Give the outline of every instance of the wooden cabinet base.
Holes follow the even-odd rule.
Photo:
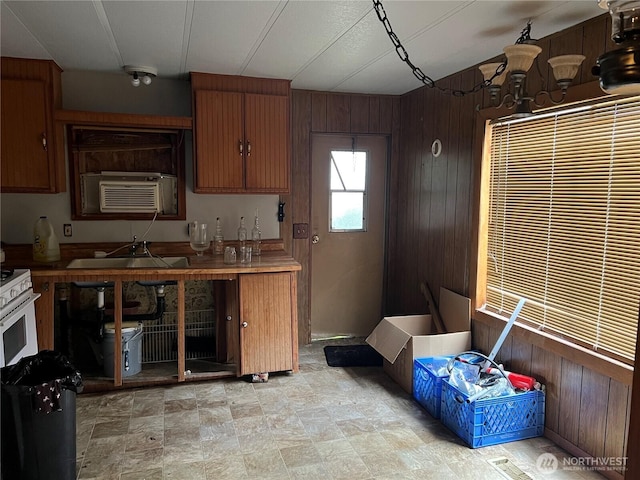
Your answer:
[[[297,307],[296,302],[296,272],[284,272],[279,273],[239,275],[240,331],[240,362],[239,375],[245,375],[267,372],[298,371]]]
[[[166,270],[162,269],[141,270],[131,269],[70,269],[33,266],[32,273],[34,291],[42,295],[36,302],[37,325],[39,348],[55,350],[61,337],[54,327],[56,323],[56,298],[66,301],[68,284],[78,282],[109,282],[113,291],[113,325],[111,345],[100,344],[90,330],[95,321],[82,325],[77,322],[67,338],[77,351],[71,353],[71,358],[83,359],[81,371],[85,380],[85,391],[97,391],[203,381],[256,374],[285,374],[298,371],[297,273],[302,267],[289,256],[278,253],[265,253],[259,261],[248,267],[224,265],[217,257],[204,260],[201,266]],[[177,287],[174,355],[151,359],[135,362],[135,370],[126,370],[126,356],[123,352],[125,331],[129,327],[124,322],[123,286],[126,282],[172,280]],[[194,357],[190,353],[203,351],[190,349],[188,341],[197,338],[187,331],[186,316],[185,282],[196,280],[211,281],[215,300],[215,333],[208,333],[206,338],[211,338],[210,355]],[[98,351],[104,348],[102,356],[114,364],[112,369],[104,369]],[[153,337],[143,336],[138,342],[152,341]],[[144,347],[135,347],[141,352]],[[195,256],[190,262],[196,263]]]

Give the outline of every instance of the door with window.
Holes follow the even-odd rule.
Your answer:
[[[312,210],[310,230],[312,237],[311,262],[311,330],[313,339],[336,335],[368,335],[379,321],[382,313],[387,159],[387,141],[385,137],[371,136],[337,136],[313,135],[312,140]]]

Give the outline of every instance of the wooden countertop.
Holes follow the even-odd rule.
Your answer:
[[[224,264],[222,255],[214,255],[210,250],[202,256],[196,256],[188,246],[180,245],[176,249],[166,244],[162,248],[159,243],[157,249],[150,249],[154,255],[166,257],[173,256],[183,256],[188,258],[189,266],[182,268],[78,268],[70,269],[66,268],[70,261],[76,258],[91,258],[86,251],[102,250],[106,249],[88,247],[75,249],[66,247],[62,254],[62,258],[59,262],[45,263],[35,262],[27,255],[19,249],[4,248],[8,255],[3,267],[14,268],[29,268],[33,277],[42,280],[51,279],[58,281],[85,281],[111,279],[132,280],[152,280],[156,279],[177,280],[220,279],[234,279],[237,274],[300,271],[302,265],[282,250],[264,250],[260,256],[253,256],[251,264],[246,266],[238,261],[234,264]]]
[[[204,255],[200,257],[194,255],[188,256],[189,266],[182,268],[101,268],[89,269],[82,268],[66,269],[67,262],[57,262],[51,265],[31,265],[32,277],[59,277],[63,276],[70,280],[81,280],[89,278],[118,278],[125,280],[129,278],[138,280],[142,277],[146,278],[181,279],[201,279],[212,275],[225,277],[236,274],[277,272],[301,270],[301,265],[292,258],[283,253],[273,252],[267,252],[262,255],[253,257],[250,265],[242,265],[238,262],[232,265],[224,264],[222,256]]]

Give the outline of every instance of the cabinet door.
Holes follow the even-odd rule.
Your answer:
[[[244,190],[243,123],[243,93],[199,90],[195,92],[195,146],[194,173],[194,191],[200,193],[229,192],[240,191]]]
[[[52,183],[55,173],[52,156],[54,155],[53,142],[49,145],[49,133],[47,127],[47,110],[46,83],[41,81],[3,79],[1,85],[2,98],[1,107],[1,185],[4,192],[54,192]]]
[[[287,96],[251,94],[245,94],[245,140],[247,145],[246,160],[246,190],[252,192],[285,193],[289,192],[289,101]]]
[[[292,309],[294,304],[292,300],[292,275],[289,271],[283,273],[247,274],[239,276],[240,316],[240,375],[264,372],[272,372],[294,370],[294,340],[295,331],[292,325]]]

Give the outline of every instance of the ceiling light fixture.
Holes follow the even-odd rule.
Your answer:
[[[600,85],[603,91],[610,94],[636,95],[640,93],[640,0],[598,0],[598,5],[604,9],[608,9],[612,19],[612,39],[620,48],[603,54],[598,59],[591,72],[599,77]]]
[[[157,69],[153,67],[143,66],[127,65],[123,67],[125,72],[131,76],[132,74],[131,83],[134,87],[138,87],[141,82],[145,85],[149,85],[152,83],[152,79],[157,76]]]
[[[544,88],[544,78],[540,75],[543,88],[532,95],[528,94],[526,86],[527,75],[542,50],[530,36],[531,25],[529,21],[515,44],[507,46],[503,50],[506,56],[506,62],[485,64],[479,67],[484,79],[489,82],[488,87],[491,97],[492,105],[498,108],[504,106],[508,108],[515,108],[515,117],[524,117],[532,114],[531,103],[542,108],[547,98],[553,104],[559,104],[564,101],[568,88],[575,77],[580,66],[586,57],[578,54],[556,56],[548,59],[550,65],[557,84],[560,88],[560,95],[554,98],[554,94]],[[506,94],[500,99],[501,88],[508,74],[511,84]],[[504,65],[502,73],[496,76],[495,73]],[[539,74],[541,69],[536,65]]]
[[[583,55],[564,55],[552,58],[548,60],[561,91],[559,95],[554,97],[551,93],[543,88],[532,96],[528,94],[526,88],[526,80],[527,74],[542,49],[535,44],[535,40],[530,38],[531,23],[529,22],[514,45],[507,46],[504,50],[507,58],[502,62],[484,64],[479,67],[483,75],[484,81],[467,90],[463,90],[439,87],[434,81],[411,62],[407,52],[396,35],[393,31],[383,6],[380,0],[373,0],[374,8],[378,16],[394,46],[397,54],[412,69],[413,75],[430,88],[435,88],[442,93],[460,97],[486,88],[490,90],[492,103],[496,107],[505,106],[509,108],[515,108],[515,116],[527,116],[532,114],[531,102],[539,107],[544,105],[546,96],[553,104],[558,104],[564,101],[568,87],[572,82],[585,58]],[[501,87],[508,75],[512,86],[510,90],[500,99]],[[542,83],[544,87],[544,80],[541,74]]]

